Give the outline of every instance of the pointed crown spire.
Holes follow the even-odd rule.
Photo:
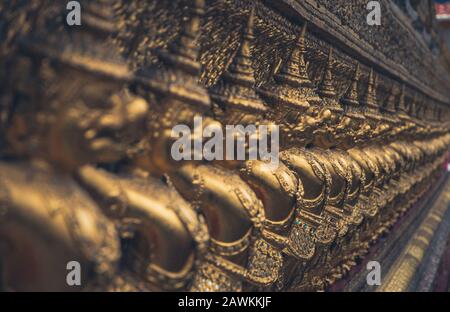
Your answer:
[[[228,106],[230,107],[234,106],[240,109],[261,112],[266,112],[267,108],[256,92],[254,87],[256,82],[254,76],[254,70],[252,66],[251,51],[254,38],[253,31],[255,16],[254,6],[252,6],[243,35],[242,42],[237,51],[231,63],[221,78],[210,90],[211,98],[220,104],[224,107]],[[236,89],[236,85],[242,87]]]
[[[176,98],[203,110],[210,108],[210,99],[206,89],[198,83],[198,77],[201,66],[198,61],[199,49],[197,46],[197,41],[200,33],[201,19],[204,13],[205,0],[192,0],[191,12],[190,17],[184,24],[179,36],[167,49],[159,52],[159,57],[165,68],[153,65],[138,72],[136,80],[138,84],[140,84],[154,92]]]
[[[119,80],[130,80],[132,76],[128,66],[122,56],[119,47],[115,44],[113,37],[117,32],[117,15],[115,11],[116,1],[110,0],[100,0],[96,1],[80,0],[83,11],[83,27],[59,27],[62,24],[53,22],[65,16],[66,7],[58,1],[42,1],[38,9],[46,14],[36,14],[38,20],[35,24],[48,25],[44,27],[39,27],[30,30],[29,34],[20,39],[20,45],[29,53],[56,60],[62,64],[74,67],[84,71]]]
[[[376,95],[376,82],[375,80],[373,68],[371,68],[370,71],[368,79],[367,88],[365,93],[363,97],[362,103],[370,109],[378,109]]]
[[[333,48],[331,46],[329,50],[328,57],[326,67],[321,83],[320,83],[318,92],[320,96],[327,98],[332,98],[336,96],[336,92],[334,87],[333,84],[333,78],[332,74],[333,66],[333,60],[332,56],[333,52]]]
[[[274,74],[274,80],[258,89],[259,92],[267,102],[277,107],[281,105],[286,107],[298,109],[302,111],[310,107],[311,104],[319,104],[321,100],[313,88],[307,72],[307,66],[304,59],[305,47],[305,36],[307,23],[305,22],[292,50],[288,58],[279,71]]]
[[[236,80],[238,83],[247,85],[248,86],[253,86],[255,83],[254,75],[254,71],[252,66],[251,53],[252,43],[254,39],[253,29],[254,25],[254,19],[255,11],[253,6],[252,6],[243,35],[243,39],[241,45],[240,45],[232,62],[229,66],[226,73],[225,72],[225,77],[232,80]]]
[[[311,86],[311,81],[308,76],[307,67],[304,57],[306,51],[305,44],[305,37],[307,26],[307,21],[303,25],[294,47],[288,59],[281,68],[280,70],[274,77],[277,81],[282,82],[288,83],[294,87],[307,87]]]
[[[406,84],[402,83],[401,90],[401,92],[399,96],[398,105],[397,109],[399,112],[406,113],[405,95],[406,91],[405,89],[405,85]]]
[[[350,106],[356,108],[360,105],[358,97],[358,84],[360,76],[360,65],[361,64],[357,63],[350,85],[341,100],[341,102],[345,105]]]
[[[201,67],[199,62],[197,61],[199,53],[199,46],[196,44],[199,36],[201,23],[201,19],[204,13],[205,0],[193,0],[194,4],[190,9],[190,18],[184,25],[181,30],[181,34],[179,36],[168,48],[168,53],[161,53],[161,58],[167,62],[173,62],[175,66],[181,66],[186,71],[194,75],[198,75]]]
[[[393,84],[391,87],[389,94],[386,99],[383,106],[381,108],[383,111],[389,113],[394,114],[396,110],[395,106],[396,104],[396,91],[397,89],[395,85]]]
[[[406,90],[405,85],[406,84],[402,83],[401,90],[398,101],[397,110],[398,115],[402,121],[403,120],[410,121],[411,119],[407,112],[406,104],[405,100],[406,94]]]

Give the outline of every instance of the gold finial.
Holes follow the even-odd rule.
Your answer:
[[[136,83],[153,92],[178,99],[186,103],[193,105],[201,110],[210,109],[210,98],[205,88],[198,83],[198,78],[201,66],[198,60],[199,49],[197,45],[197,41],[200,30],[201,18],[204,13],[205,0],[195,0],[192,5],[190,18],[186,21],[177,40],[166,50],[160,51],[159,56],[163,64],[163,69],[159,66],[152,65],[139,71],[136,76]]]
[[[319,86],[319,90],[318,91],[319,95],[325,98],[334,98],[336,95],[335,89],[333,85],[333,78],[332,74],[333,66],[333,48],[330,47],[328,55],[327,63],[323,78]]]
[[[254,40],[253,31],[255,16],[255,11],[253,5],[248,17],[246,28],[244,30],[242,42],[237,51],[231,63],[224,74],[214,86],[210,90],[211,98],[223,106],[230,106],[235,105],[241,109],[261,112],[265,112],[267,108],[255,91],[255,84],[254,71],[251,56],[252,45]],[[241,87],[236,89],[236,85]]]
[[[294,87],[311,87],[311,81],[308,76],[307,67],[306,63],[304,59],[305,50],[305,38],[307,23],[305,22],[302,27],[302,29],[297,40],[293,50],[289,58],[282,67],[280,71],[274,77],[277,81],[282,82],[289,84]]]
[[[358,84],[360,76],[360,65],[361,64],[357,63],[355,69],[354,74],[352,78],[351,83],[341,100],[341,102],[345,105],[350,106],[355,108],[360,106],[358,105],[360,105],[358,97]]]
[[[400,113],[404,113],[405,114],[407,110],[406,107],[405,101],[406,91],[405,85],[406,84],[402,83],[401,90],[399,97],[398,104],[398,109],[397,109]]]
[[[299,69],[299,76],[302,80],[302,85],[305,86],[310,86],[311,82],[308,75],[308,67],[306,63],[304,58],[306,51],[306,47],[305,38],[307,27],[307,22],[305,21],[302,27],[302,28],[298,41],[298,45],[297,45],[299,53],[298,65]]]
[[[389,113],[394,114],[396,110],[395,106],[396,100],[396,96],[395,96],[397,88],[395,85],[396,84],[392,84],[389,94],[386,99],[383,106],[381,107],[382,111]]]
[[[43,19],[36,24],[46,24],[48,27],[38,27],[31,30],[28,35],[23,38],[20,43],[24,49],[32,53],[52,59],[62,64],[71,66],[93,74],[97,74],[121,81],[131,81],[132,75],[126,63],[121,54],[120,49],[113,40],[113,36],[117,31],[117,16],[114,9],[115,1],[111,0],[95,1],[81,0],[80,3],[83,9],[83,27],[60,27],[59,23],[52,22],[63,14],[65,9],[60,3],[46,2],[38,9],[49,13],[47,14],[37,14],[37,19]]]
[[[248,18],[247,23],[243,36],[243,40],[237,51],[235,56],[232,62],[229,66],[226,74],[229,78],[236,79],[240,83],[249,85],[253,86],[255,83],[254,75],[254,71],[252,66],[251,55],[251,51],[252,45],[254,38],[253,32],[254,22],[254,18],[255,12],[254,7],[252,7]]]
[[[182,28],[180,36],[169,47],[169,51],[161,53],[160,57],[167,63],[173,63],[174,66],[181,67],[185,71],[197,76],[199,73],[201,67],[199,62],[197,61],[199,52],[199,48],[197,42],[200,31],[201,19],[204,14],[204,0],[195,0],[194,5],[190,8],[191,14],[190,13],[191,18],[186,22]]]
[[[407,113],[406,103],[405,102],[406,92],[406,88],[404,83],[402,83],[401,90],[398,101],[397,109],[397,113],[400,119],[403,120],[410,121],[410,117]]]
[[[367,106],[367,108],[376,110],[378,107],[376,101],[376,84],[374,72],[373,68],[371,68],[369,74],[367,88],[362,101],[361,101],[363,105]]]
[[[304,39],[306,31],[307,23],[305,22],[299,35],[296,41],[293,49],[287,60],[282,66],[280,70],[274,75],[274,83],[270,82],[270,83],[261,87],[259,91],[264,98],[270,103],[275,106],[284,105],[291,108],[294,107],[297,109],[303,110],[310,107],[311,104],[319,104],[321,100],[313,88],[307,72],[307,66],[304,59],[305,48]]]

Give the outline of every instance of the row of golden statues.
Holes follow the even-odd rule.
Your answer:
[[[384,102],[377,98],[377,73],[373,69],[361,95],[360,66],[356,64],[351,82],[343,95],[338,95],[333,84],[333,50],[329,51],[327,64],[320,84],[316,87],[308,76],[305,39],[306,21],[287,59],[276,70],[270,83],[256,87],[251,58],[255,12],[249,9],[240,46],[228,68],[215,85],[207,89],[198,82],[200,68],[197,39],[205,7],[204,0],[189,0],[189,15],[176,39],[157,55],[160,63],[131,71],[113,36],[120,26],[116,12],[118,0],[83,1],[83,26],[69,28],[63,21],[65,7],[59,1],[33,0],[28,2],[14,1],[0,5],[0,14],[6,22],[6,40],[0,44],[0,258],[4,287],[8,290],[71,290],[66,283],[66,263],[79,260],[83,269],[82,289],[113,291],[189,290],[201,291],[296,290],[323,290],[344,276],[380,237],[421,198],[440,176],[449,142],[449,109],[444,105],[433,105],[425,95],[408,94],[403,81]],[[280,124],[280,165],[275,168],[263,160],[231,161],[176,161],[171,158],[171,128],[178,124],[192,124],[195,116],[202,116],[208,125],[251,124]]]

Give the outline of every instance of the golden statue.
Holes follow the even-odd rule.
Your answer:
[[[448,90],[443,87],[446,80],[425,66],[439,61],[424,53],[424,64],[417,64],[414,47],[424,48],[405,28],[376,30],[378,36],[354,36],[356,32],[341,33],[355,25],[335,23],[344,11],[359,10],[352,5],[329,13],[328,1],[317,0],[330,15],[304,14],[313,8],[308,0],[293,6],[284,0],[280,5],[257,1],[190,0],[148,1],[82,0],[82,26],[69,26],[65,21],[66,6],[51,0],[11,1],[0,4],[0,279],[0,286],[9,291],[304,291],[320,291],[338,289],[368,259],[367,255],[385,239],[391,244],[426,213],[424,203],[446,185],[443,165],[447,163],[450,138]],[[215,157],[203,157],[207,134],[226,131],[237,124],[242,130],[217,140],[224,148],[215,151]],[[81,286],[73,287],[66,280],[69,264],[75,262],[82,268]],[[394,34],[405,51],[385,50],[380,40]],[[179,148],[176,127],[193,130],[181,133],[194,148]],[[261,152],[264,143],[272,158]],[[184,156],[175,158],[174,151]]]

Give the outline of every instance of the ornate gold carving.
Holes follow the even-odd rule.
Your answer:
[[[404,67],[386,65],[400,56],[379,46],[384,30],[388,36],[397,31],[402,44],[410,35],[410,30],[389,28],[375,31],[373,38],[360,37],[355,45],[352,31],[343,37],[338,33],[354,24],[324,27],[321,16],[311,15],[312,6],[309,0],[293,6],[290,13],[271,1],[211,0],[138,1],[82,0],[85,19],[82,28],[66,27],[60,17],[65,7],[51,0],[33,0],[26,4],[16,0],[0,6],[1,27],[0,43],[0,234],[22,247],[21,236],[39,244],[30,251],[36,256],[52,249],[43,243],[49,237],[55,241],[54,258],[49,264],[59,266],[66,260],[65,251],[93,270],[85,289],[117,291],[154,290],[230,291],[257,290],[323,290],[344,276],[380,237],[427,192],[429,184],[440,176],[450,140],[448,96],[436,74],[430,73],[421,66],[411,67],[412,55],[405,56]],[[175,160],[171,157],[172,127],[181,124],[192,126],[195,117],[203,117],[206,124],[221,128],[229,124],[281,126],[280,163],[275,169],[265,160],[221,161]],[[6,282],[11,289],[42,290],[46,278],[36,280],[12,270]],[[335,11],[324,1],[318,1],[337,19],[349,9]],[[13,253],[0,253],[7,266],[20,256]],[[407,283],[415,264],[399,270]],[[334,47],[332,37],[340,37],[340,45]],[[421,252],[411,248],[412,255],[421,257]],[[66,285],[55,284],[55,290],[64,290]],[[243,27],[230,27],[238,19]],[[436,81],[435,89],[427,80]]]

